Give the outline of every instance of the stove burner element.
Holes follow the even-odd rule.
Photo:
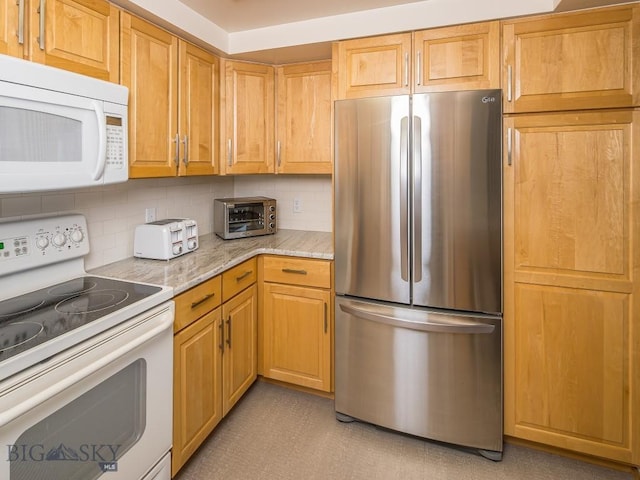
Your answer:
[[[33,299],[26,296],[22,296],[13,298],[0,302],[0,318],[16,316],[28,312],[32,311],[44,304],[44,299],[37,298]]]
[[[119,290],[99,290],[85,293],[63,300],[57,304],[55,308],[58,312],[66,314],[80,314],[96,312],[116,306],[123,302],[129,297],[129,293]]]
[[[47,293],[52,296],[66,296],[80,294],[88,291],[96,287],[97,283],[84,278],[78,278],[66,282],[53,287],[48,290]]]
[[[27,342],[35,337],[43,330],[43,326],[41,324],[33,322],[16,322],[0,327],[0,352],[10,349]]]

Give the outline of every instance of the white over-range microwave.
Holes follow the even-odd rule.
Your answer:
[[[95,186],[126,181],[128,177],[128,126],[127,121],[128,91],[126,87],[78,74],[0,54],[0,193],[30,192]]]

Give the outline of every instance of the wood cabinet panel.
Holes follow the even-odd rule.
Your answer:
[[[413,42],[415,69],[415,78],[414,93],[425,92],[476,89],[500,88],[500,23],[495,21],[418,31],[413,33]]]
[[[257,278],[257,259],[254,257],[226,271],[222,275],[222,287],[223,301],[225,302],[249,286],[255,283]]]
[[[269,282],[324,288],[330,288],[331,284],[331,262],[324,260],[320,260],[279,256],[270,256],[268,255],[263,257],[263,273],[264,281]]]
[[[222,305],[223,312],[224,332],[225,343],[223,355],[223,412],[225,416],[257,378],[257,288],[254,284]]]
[[[179,470],[223,417],[222,408],[222,360],[220,344],[221,308],[217,308],[174,336],[174,399],[172,463],[172,477]]]
[[[640,67],[637,62],[640,55],[640,7],[635,5],[575,13],[528,18],[504,22],[503,27],[503,81],[506,88],[504,112],[527,112],[634,106],[640,103]]]
[[[411,73],[409,65],[411,54],[412,41],[410,33],[399,34],[343,41],[338,43],[338,86],[337,99],[368,97],[386,95],[407,94],[411,92]]]
[[[277,98],[276,121],[276,172],[297,174],[314,173],[332,173],[332,112],[331,89],[331,61],[276,67]]]
[[[221,174],[247,174],[274,173],[274,140],[275,90],[274,71],[272,66],[230,61],[223,61],[225,74],[225,95],[221,102],[224,115],[221,154]]]
[[[174,298],[175,304],[175,311],[174,332],[180,331],[186,326],[192,323],[203,315],[220,305],[222,301],[222,287],[221,276],[218,275],[182,293]]]
[[[177,86],[178,82],[177,58],[178,54],[178,38],[147,22],[123,12],[121,30],[122,35],[121,50],[122,83],[130,89],[129,108],[129,170],[131,178],[175,176],[177,171],[177,146],[176,142],[178,110]]]
[[[303,287],[266,283],[264,287],[264,376],[270,378],[324,391],[330,391],[331,368],[330,291]]]
[[[17,57],[24,57],[29,54],[24,45],[28,44],[28,16],[28,5],[24,8],[24,21],[20,24],[19,9],[19,4],[14,0],[0,0],[0,53]],[[23,38],[20,44],[18,34],[21,24]]]

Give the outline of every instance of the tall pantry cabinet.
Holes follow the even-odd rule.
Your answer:
[[[504,303],[505,433],[509,436],[633,465],[640,463],[640,357],[640,112],[640,8],[638,4],[577,13],[525,18],[503,23],[504,150]]]

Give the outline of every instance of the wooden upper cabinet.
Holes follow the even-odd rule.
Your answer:
[[[456,90],[500,88],[500,25],[498,21],[493,21],[418,31],[413,33],[414,85],[413,91],[417,93]]]
[[[331,150],[332,119],[331,112],[331,61],[278,67],[276,71],[277,87],[276,138],[276,173],[304,174],[309,173],[332,173]]]
[[[40,63],[113,82],[119,82],[119,10],[104,0],[0,0],[0,53],[32,60]]]
[[[130,89],[129,102],[129,172],[131,178],[172,176],[176,176],[179,144],[176,144],[178,108],[177,88],[178,80],[178,39],[167,32],[143,20],[122,12],[121,29],[122,36],[121,49],[121,61],[122,83]]]
[[[131,178],[156,177],[169,177],[179,175],[204,175],[217,173],[217,156],[219,152],[218,130],[219,126],[219,62],[218,58],[139,18],[123,13],[121,29],[122,35],[121,58],[122,83],[130,88],[129,119],[129,172]]]
[[[411,93],[411,70],[409,64],[411,56],[411,48],[412,40],[411,33],[399,34],[343,41],[338,43],[337,50],[338,89],[337,98],[341,99],[406,94]]]
[[[640,103],[640,6],[636,4],[631,6],[613,7],[580,13],[573,13],[526,18],[503,22],[503,57],[504,113],[569,110],[634,106]]]
[[[275,109],[274,68],[268,65],[223,60],[225,76],[224,98],[221,97],[221,107],[224,117],[222,124],[220,174],[254,174],[274,172],[274,114]]]
[[[179,41],[179,87],[180,91],[179,128],[182,151],[179,166],[179,175],[209,175],[218,173],[219,133],[219,59],[215,56],[184,41]]]

